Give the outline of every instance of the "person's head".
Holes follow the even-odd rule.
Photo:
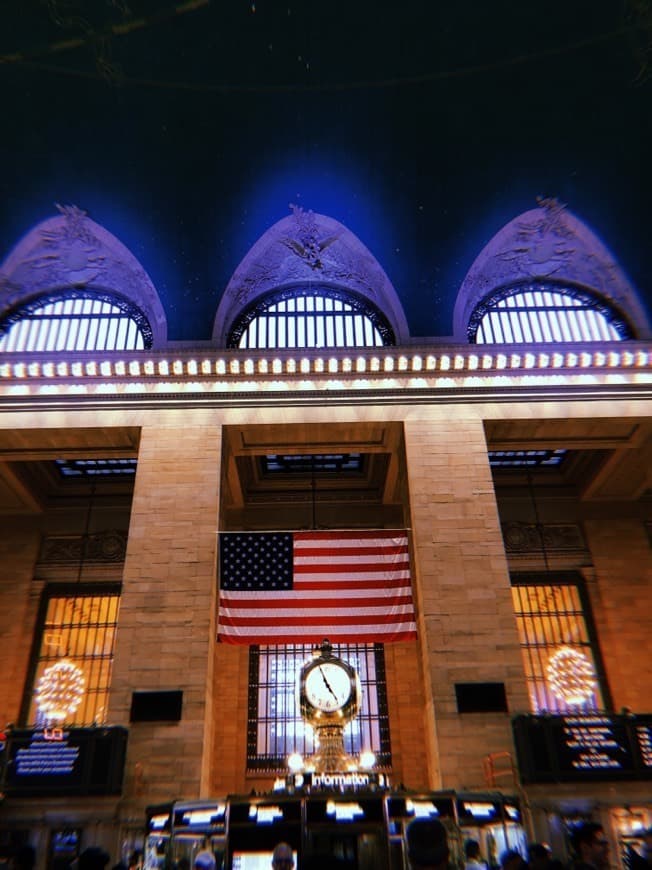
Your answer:
[[[99,847],[89,847],[80,854],[78,861],[78,870],[103,870],[108,864],[110,860],[109,854]]]
[[[412,820],[408,825],[406,833],[408,859],[413,870],[445,870],[448,864],[449,852],[446,828],[439,820],[421,818]]]
[[[202,849],[196,854],[194,861],[194,866],[195,870],[216,870],[216,860],[214,854],[209,849]]]
[[[473,839],[469,839],[465,841],[464,847],[465,855],[467,860],[478,860],[480,856],[480,846],[479,842]]]
[[[522,856],[515,850],[508,849],[501,853],[500,858],[500,865],[503,870],[521,870],[522,866],[524,863]]]
[[[272,858],[272,867],[275,870],[291,870],[294,866],[294,861],[292,848],[288,843],[280,842],[274,847]]]
[[[591,864],[600,869],[608,866],[609,843],[605,835],[603,827],[599,823],[593,822],[581,823],[574,831],[571,840],[573,848],[579,860],[585,863]]]
[[[541,843],[531,843],[528,848],[528,863],[531,870],[546,870],[550,864],[551,858],[551,854],[547,846]]]

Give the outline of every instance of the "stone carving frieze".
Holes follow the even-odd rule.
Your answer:
[[[632,321],[646,328],[647,318],[634,289],[609,250],[589,228],[556,199],[539,197],[536,207],[517,217],[500,230],[483,249],[470,268],[460,289],[455,309],[455,336],[466,336],[466,329],[472,312],[487,296],[502,288],[534,281],[549,281],[581,286],[594,291],[624,311]]]
[[[580,525],[567,523],[546,524],[542,525],[522,522],[508,522],[501,525],[505,548],[507,553],[542,554],[544,550],[548,553],[586,550],[586,544]]]
[[[282,222],[278,230],[260,250],[253,249],[251,258],[240,266],[232,278],[227,293],[235,304],[245,305],[271,289],[288,284],[333,284],[350,289],[370,298],[378,297],[378,285],[388,282],[374,258],[359,245],[353,250],[345,229],[333,221],[326,227],[318,219],[318,215],[291,204],[292,215],[290,219]]]
[[[58,217],[48,219],[37,226],[14,248],[0,270],[0,312],[6,312],[28,297],[67,288],[115,293],[125,297],[145,312],[158,338],[162,338],[165,328],[165,317],[155,289],[147,273],[130,251],[107,231],[90,219],[86,212],[74,205],[57,205]]]
[[[122,530],[109,530],[87,536],[79,535],[57,535],[47,536],[42,540],[39,558],[40,563],[59,563],[79,565],[82,561],[86,563],[119,563],[124,562],[127,542],[127,532]]]

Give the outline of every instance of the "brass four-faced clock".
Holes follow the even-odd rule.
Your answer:
[[[301,715],[314,729],[319,750],[313,759],[317,770],[326,771],[345,769],[349,760],[343,745],[343,728],[357,715],[360,704],[360,685],[357,673],[351,665],[334,655],[329,641],[324,639],[318,656],[302,667],[299,680],[299,696]]]

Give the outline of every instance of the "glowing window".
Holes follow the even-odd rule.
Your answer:
[[[580,578],[561,576],[554,579],[512,578],[512,595],[532,712],[571,713],[605,708],[605,687],[601,663],[584,588]]]
[[[623,318],[603,300],[585,290],[549,283],[535,282],[504,289],[486,298],[475,310],[469,322],[468,335],[470,342],[482,344],[541,343],[615,341],[632,338],[631,330]]]
[[[70,291],[64,293],[39,297],[24,304],[7,316],[0,325],[0,351],[29,352],[56,351],[103,351],[148,349],[152,343],[152,331],[145,315],[128,301],[112,295],[97,294],[84,291]]]
[[[253,646],[250,651],[250,681],[247,750],[248,768],[252,770],[274,770],[286,768],[287,756],[296,751],[305,757],[315,752],[312,729],[303,721],[298,706],[297,683],[301,667],[311,658],[313,647],[309,645],[287,645],[283,646]],[[391,758],[383,644],[362,645],[348,644],[334,645],[334,653],[351,664],[357,671],[360,679],[362,695],[361,709],[356,718],[344,728],[345,752],[356,757],[363,750],[371,749],[376,755],[376,763],[382,767],[391,766]]]
[[[244,349],[290,348],[313,348],[317,349],[395,345],[394,334],[386,318],[366,301],[331,288],[303,290],[294,288],[269,295],[244,311],[232,327],[228,341],[228,347]]]
[[[46,724],[35,703],[35,694],[39,681],[45,670],[65,657],[83,671],[84,691],[80,705],[67,725],[85,726],[105,723],[107,715],[108,696],[111,680],[119,603],[119,586],[80,585],[60,592],[53,588],[45,592],[39,635],[39,647],[27,700],[26,724],[40,726]]]
[[[497,450],[488,452],[489,459],[491,467],[502,468],[510,468],[522,470],[524,468],[541,468],[560,467],[567,454],[567,449],[536,449],[534,450]]]
[[[97,478],[134,477],[137,466],[137,459],[133,458],[122,459],[118,458],[107,458],[109,459],[65,460],[55,460],[55,464],[62,478],[67,479]]]

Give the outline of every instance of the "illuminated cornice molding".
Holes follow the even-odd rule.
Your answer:
[[[140,351],[85,354],[5,354],[0,357],[0,406],[30,398],[60,398],[68,404],[104,399],[145,400],[147,404],[164,403],[162,399],[201,400],[250,404],[260,401],[317,404],[332,400],[343,401],[445,401],[453,395],[460,400],[501,399],[517,393],[569,399],[578,391],[605,398],[634,390],[641,397],[652,398],[652,343],[616,342],[601,345],[473,346],[383,348],[321,353],[317,351],[283,352],[214,351],[197,353],[189,349],[172,353]]]

